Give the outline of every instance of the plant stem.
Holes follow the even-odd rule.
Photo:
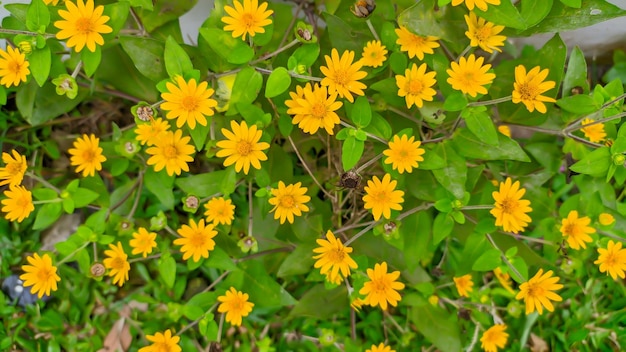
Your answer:
[[[253,236],[253,208],[252,187],[252,181],[248,181],[248,199],[249,209],[248,220],[248,236]]]
[[[83,65],[83,61],[81,59],[77,64],[71,76],[71,77],[75,79],[78,75]]]
[[[46,187],[53,190],[59,195],[63,192],[61,190],[42,178],[32,172],[28,171],[30,172],[26,172],[26,175],[32,179],[42,184]]]
[[[291,71],[288,71],[288,73],[291,77],[303,79],[320,82],[322,81],[322,78],[304,75],[297,74]],[[255,66],[252,67],[257,71],[261,73],[267,74],[271,74],[274,70],[262,68]]]
[[[63,264],[69,260],[77,253],[81,250],[87,247],[91,242],[87,241],[89,242],[85,242],[84,244],[77,248],[69,254],[64,258],[62,260],[58,261],[56,265],[57,267]]]
[[[354,171],[358,174],[363,170],[380,159],[382,158],[383,154],[379,154],[364,164]]]
[[[336,201],[336,197],[331,194],[326,190],[325,189],[317,179],[301,155],[295,144],[290,136],[288,136],[288,139],[298,158],[303,166],[307,172],[311,177],[315,183],[320,189],[330,200],[335,201]]]
[[[250,62],[249,65],[253,66],[259,63],[275,56],[283,52],[300,43],[297,39],[294,39],[293,41],[271,53],[262,56],[257,59]]]
[[[380,41],[380,39],[370,20],[368,17],[366,20],[366,22],[372,34],[377,41]]]
[[[0,28],[0,33],[13,34],[20,34],[24,35],[37,36],[41,35],[46,39],[50,38],[54,38],[55,36],[54,34],[42,33],[33,32],[29,31],[17,30],[2,28]]]
[[[495,99],[485,101],[481,101],[473,102],[469,103],[468,106],[480,106],[493,105],[511,100],[512,96],[505,96],[507,97],[503,97]]]
[[[493,208],[495,206],[491,205],[474,205],[470,206],[464,206],[460,209],[463,210],[489,210]]]
[[[508,259],[502,250],[500,249],[492,238],[490,234],[485,234],[488,240],[492,246],[500,252],[501,259],[504,261],[511,270],[513,274],[515,274],[518,279],[517,281],[519,282],[523,282],[524,278]]]

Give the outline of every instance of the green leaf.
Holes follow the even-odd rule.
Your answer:
[[[36,200],[50,200],[58,198],[58,195],[54,190],[46,188],[37,188],[32,191],[32,195],[34,196]]]
[[[398,15],[398,24],[405,27],[414,33],[424,36],[428,35],[443,38],[452,38],[450,33],[454,30],[456,26],[451,26],[449,22],[442,21],[438,10],[435,5],[435,0],[424,0],[416,2],[415,4]]]
[[[144,184],[149,191],[157,197],[157,198],[166,209],[173,209],[175,204],[175,200],[173,192],[173,186],[175,178],[174,176],[169,176],[163,169],[159,172],[155,172],[153,168],[150,167],[146,169],[144,176]],[[189,194],[193,194],[197,196],[201,196],[193,192],[186,192]]]
[[[182,47],[177,43],[175,39],[169,36],[166,41],[164,51],[165,68],[169,76],[172,78],[176,76],[184,76],[184,74],[193,70],[193,66],[191,61],[188,55]]]
[[[578,116],[588,114],[596,111],[600,109],[601,105],[600,103],[596,102],[594,98],[590,95],[584,94],[579,94],[570,96],[557,100],[556,104],[564,110],[575,114]]]
[[[451,314],[439,307],[435,307],[429,304],[411,307],[409,318],[421,334],[443,352],[457,352],[462,350],[460,338],[459,325],[456,313]]]
[[[454,219],[447,213],[439,213],[434,220],[432,234],[433,232],[433,242],[432,242],[434,246],[438,245],[439,243],[451,234],[454,228],[455,224]]]
[[[77,188],[76,191],[70,193],[73,201],[76,208],[81,208],[86,206],[90,204],[99,198],[100,194],[85,188]]]
[[[289,313],[288,318],[301,317],[307,317],[326,321],[345,309],[349,304],[348,295],[344,286],[338,287],[328,291],[322,283],[314,286],[303,295]]]
[[[373,111],[372,115],[372,119],[369,125],[363,129],[367,132],[382,138],[385,140],[389,140],[392,135],[392,130],[391,126],[388,121],[379,114]]]
[[[237,103],[244,103],[251,104],[257,97],[263,84],[263,80],[262,75],[251,67],[245,67],[239,72],[237,74],[232,90],[231,98],[228,111],[226,115],[230,116],[238,113],[237,107]]]
[[[305,44],[301,46],[295,50],[291,57],[296,59],[297,64],[304,65],[308,67],[312,66],[316,61],[319,55],[320,51],[319,44]]]
[[[535,25],[545,18],[549,13],[551,9],[553,4],[553,0],[526,0],[521,3],[521,15],[525,22],[527,28],[531,27]]]
[[[560,0],[562,3],[570,7],[576,8],[580,8],[582,5],[582,0]]]
[[[45,47],[41,49],[34,49],[28,58],[30,64],[29,66],[31,73],[40,87],[41,87],[45,84],[50,72],[51,66],[51,52],[49,46],[45,46]]]
[[[32,80],[21,85],[21,89],[17,90],[16,97],[16,104],[19,111],[26,120],[30,122],[29,120],[32,119],[34,108],[35,101],[37,94],[38,90],[37,85],[35,81]],[[56,95],[56,91],[52,94]]]
[[[146,10],[152,11],[153,9],[153,5],[152,0],[129,0],[130,5],[134,7],[141,7]]]
[[[102,50],[100,46],[96,44],[96,48],[94,52],[92,52],[85,48],[85,49],[81,51],[81,60],[82,60],[85,73],[89,78],[94,74],[98,67],[101,61],[102,57]]]
[[[163,256],[159,260],[158,264],[159,270],[159,275],[167,287],[171,289],[174,285],[176,277],[176,263],[175,259],[171,257],[172,256],[168,254]]]
[[[498,146],[498,133],[494,125],[492,120],[486,111],[480,111],[477,109],[466,109],[462,114],[469,130],[480,140],[491,146]]]
[[[349,111],[349,117],[355,124],[359,128],[363,128],[367,127],[370,123],[372,119],[372,113],[371,108],[369,102],[367,98],[363,96],[359,96],[354,103]]]
[[[295,250],[288,255],[279,267],[276,276],[282,278],[295,275],[303,275],[307,274],[312,270],[318,270],[313,268],[314,261],[313,256],[313,249],[317,247],[313,241],[312,243],[302,244],[298,245]]]
[[[342,148],[342,164],[344,170],[349,170],[353,168],[357,164],[361,157],[364,149],[364,142],[359,140],[354,136],[348,136],[343,143]]]
[[[575,172],[583,174],[590,175],[596,177],[600,177],[605,175],[610,166],[612,162],[610,152],[608,147],[602,147],[595,150],[588,154],[582,159],[571,166],[570,169]]]
[[[467,107],[468,101],[466,95],[460,92],[456,92],[447,96],[444,102],[443,108],[447,111],[460,111]]]
[[[128,55],[139,72],[152,81],[158,82],[168,77],[163,60],[164,52],[164,46],[162,42],[152,39],[133,36],[120,36],[119,40],[123,49]]]
[[[26,25],[30,31],[43,33],[50,22],[50,13],[48,8],[42,0],[33,0],[28,8],[27,14]]]
[[[228,62],[234,64],[243,64],[249,62],[254,56],[254,50],[251,48],[243,41],[239,38],[233,38],[231,34],[216,28],[200,28],[199,33],[205,40],[213,51]]]
[[[219,247],[215,247],[210,253],[208,258],[204,262],[204,266],[208,267],[226,270],[237,270],[237,266],[235,265],[233,261],[225,251]]]
[[[283,137],[289,137],[293,129],[292,117],[286,114],[281,114],[279,115],[278,124],[279,130]]]
[[[72,199],[66,198],[67,199],[63,199],[62,204],[63,210],[68,214],[70,214],[74,212],[75,207],[74,202]]]
[[[287,306],[296,304],[298,302],[288,292],[269,275],[264,265],[258,261],[247,261],[239,264],[242,270],[231,273],[231,275],[236,274],[243,276],[242,290],[250,295],[250,301],[254,302],[256,307],[263,308]]]
[[[204,148],[206,141],[210,134],[211,126],[211,117],[207,116],[207,123],[205,127],[198,123],[194,129],[188,128],[189,135],[190,135],[195,147],[198,152]]]
[[[506,26],[507,28],[524,29],[528,28],[525,19],[520,14],[510,1],[503,1],[497,6],[489,6],[486,12],[476,9],[476,15],[496,24]]]
[[[460,128],[455,135],[452,140],[453,145],[459,154],[468,158],[488,160],[511,160],[529,162],[529,158],[516,141],[498,133],[498,146],[492,146],[482,141],[468,130],[464,128]]]
[[[431,242],[432,230],[432,217],[430,213],[421,210],[420,212],[410,215],[402,220],[402,225],[399,229],[401,237],[404,238],[404,255],[408,270],[411,271],[415,270],[420,265],[420,261],[427,258],[430,254],[429,247]]]
[[[446,166],[446,163],[444,159],[438,155],[435,151],[426,149],[424,154],[421,156],[425,159],[423,161],[418,163],[418,168],[422,170],[431,170],[440,169]]]
[[[371,33],[368,31],[355,29],[355,27],[349,24],[341,18],[326,12],[322,13],[327,26],[327,31],[330,35],[329,38],[332,48],[336,48],[340,56],[343,54],[344,50],[350,50],[359,53],[362,51],[362,43],[364,43],[371,38]]]
[[[465,184],[467,177],[467,167],[465,161],[457,155],[449,145],[439,147],[439,154],[445,158],[446,166],[442,168],[433,170],[432,172],[436,180],[457,199],[463,199],[465,192]]]
[[[58,220],[61,215],[63,210],[61,202],[45,203],[38,211],[33,226],[33,230],[39,230],[44,229],[48,227]]]
[[[474,263],[471,270],[478,271],[490,271],[494,269],[500,265],[501,261],[501,254],[499,250],[493,249],[489,249],[480,256]]]
[[[583,88],[583,93],[589,93],[589,83],[587,79],[588,76],[587,71],[587,66],[584,54],[580,48],[576,46],[570,55],[565,75],[563,81],[563,96],[568,96],[572,95],[572,90],[577,87]]]
[[[269,77],[267,81],[265,92],[265,98],[272,98],[277,96],[285,92],[289,87],[291,83],[291,77],[288,72],[284,67],[279,67],[272,72]]]
[[[180,177],[175,179],[175,185],[188,194],[193,194],[201,198],[205,198],[220,192],[223,178],[227,175],[227,170],[221,170],[212,172],[195,175],[187,177]]]

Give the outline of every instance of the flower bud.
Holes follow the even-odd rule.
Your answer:
[[[22,53],[26,54],[27,55],[31,53],[32,51],[32,46],[31,42],[27,41],[20,41],[17,45]]]
[[[623,155],[625,154],[617,153],[612,156],[613,161],[614,165],[621,166],[619,165],[624,165],[624,164],[626,161],[626,156]]]
[[[193,195],[188,195],[182,199],[183,205],[183,210],[190,213],[195,213],[197,210],[199,206],[200,202],[198,197]]]
[[[66,95],[70,99],[76,98],[78,91],[78,86],[74,78],[67,74],[61,74],[56,78],[51,81],[56,87],[56,93],[59,95]]]

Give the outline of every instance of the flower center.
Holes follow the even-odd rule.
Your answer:
[[[383,278],[379,278],[381,279],[374,280],[372,281],[373,291],[379,294],[383,294],[387,289],[389,287],[389,283]]]
[[[242,15],[241,20],[244,25],[247,29],[254,27],[256,22],[254,17],[253,14],[249,13],[246,13]]]
[[[252,151],[252,145],[250,142],[241,140],[237,145],[236,149],[239,155],[240,154],[241,156],[245,156],[249,155]]]
[[[280,198],[280,206],[284,208],[294,208],[296,203],[294,197],[290,195],[285,195]]]
[[[343,263],[346,254],[343,249],[338,247],[334,249],[329,252],[329,261],[336,264],[340,264]]]
[[[19,208],[26,209],[31,204],[31,200],[26,197],[23,196],[15,199],[15,203]]]
[[[545,290],[537,283],[531,283],[533,284],[529,284],[527,296],[533,298],[541,297],[545,297]]]
[[[8,71],[18,75],[20,74],[22,70],[22,64],[16,61],[9,61],[8,66]]]
[[[167,342],[159,342],[153,344],[151,350],[157,352],[168,352],[172,351],[172,349],[169,343]]]
[[[380,191],[382,192],[375,193],[372,198],[373,198],[374,202],[378,204],[385,204],[389,202],[388,192],[384,191]]]
[[[475,36],[479,42],[484,42],[491,37],[491,29],[483,26],[483,27],[476,28],[475,35]]]
[[[201,232],[196,232],[190,236],[189,239],[189,243],[190,243],[192,247],[199,248],[204,246],[206,241],[205,242],[206,236]]]
[[[617,253],[609,253],[604,261],[604,264],[609,267],[616,267],[618,264],[618,258],[619,260]]]
[[[315,118],[322,119],[325,117],[326,113],[326,105],[320,102],[316,102],[311,108],[311,113]]]
[[[93,23],[92,24],[91,18],[85,17],[83,17],[76,20],[75,24],[77,32],[78,32],[84,35],[89,34],[93,31],[92,27]]]
[[[517,202],[513,199],[509,198],[505,198],[500,205],[504,214],[513,214],[515,210],[517,207]]]
[[[476,80],[476,78],[474,72],[467,72],[462,75],[462,81],[464,85],[468,86],[474,84],[474,83]]]
[[[117,257],[113,259],[111,263],[111,268],[114,270],[123,270],[125,266],[126,261],[120,257]]]
[[[411,34],[411,42],[413,46],[419,47],[424,45],[425,43],[425,38],[421,36]]]
[[[11,175],[15,175],[21,173],[22,167],[23,166],[19,163],[10,163],[6,165],[6,171]]]
[[[42,268],[38,271],[37,275],[37,279],[41,282],[45,282],[49,280],[49,279],[52,275],[50,268]]]
[[[163,154],[166,159],[173,159],[177,158],[178,154],[178,152],[175,146],[173,145],[168,145],[170,146],[165,146],[163,149]]]
[[[419,80],[410,80],[406,85],[405,89],[409,94],[414,95],[418,95],[422,92],[423,88],[423,83]]]
[[[522,101],[523,100],[534,100],[535,98],[539,93],[536,85],[531,85],[527,83],[524,83],[519,86],[518,90],[521,96]]]
[[[94,161],[95,159],[95,154],[92,149],[88,150],[83,151],[83,152],[82,156],[85,162],[89,163]]]
[[[337,85],[345,86],[349,84],[349,79],[347,71],[343,69],[339,69],[335,71],[335,81]]]
[[[197,110],[199,103],[195,96],[187,96],[182,99],[181,106],[182,104],[182,109],[188,111],[193,111]]]

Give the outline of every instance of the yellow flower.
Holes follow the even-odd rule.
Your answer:
[[[512,288],[512,282],[509,273],[505,273],[498,267],[493,270],[495,276],[503,287],[509,292],[512,294],[516,293],[515,292]]]
[[[397,87],[399,88],[398,93],[398,97],[405,97],[407,108],[411,108],[411,106],[415,104],[420,109],[423,105],[423,101],[432,101],[434,96],[436,95],[436,91],[432,87],[436,82],[435,78],[436,74],[434,71],[426,72],[427,67],[425,63],[423,63],[418,67],[414,62],[410,69],[406,68],[404,76],[400,75],[395,76]]]
[[[510,138],[511,138],[511,131],[509,126],[507,125],[499,125],[497,129],[500,133]]]
[[[40,257],[36,252],[33,255],[26,258],[30,265],[23,265],[22,268],[25,274],[20,275],[20,279],[24,281],[23,286],[28,287],[32,286],[31,291],[32,294],[37,294],[38,298],[42,298],[44,294],[50,296],[51,291],[57,291],[57,283],[61,280],[57,273],[57,267],[52,264],[51,258],[47,253]]]
[[[231,287],[224,295],[217,298],[220,303],[218,310],[219,313],[226,313],[225,320],[235,326],[240,326],[242,322],[242,317],[247,317],[252,310],[254,303],[248,301],[249,295],[240,291],[238,291],[233,287]]]
[[[599,269],[601,273],[607,272],[615,281],[619,277],[623,279],[626,278],[625,272],[626,270],[626,249],[622,249],[622,243],[620,242],[615,243],[613,240],[609,240],[608,244],[606,249],[602,248],[598,248],[599,258],[593,263],[599,265]]]
[[[327,94],[327,87],[321,87],[316,84],[312,90],[309,83],[302,89],[303,97],[296,97],[297,101],[296,103],[291,102],[286,105],[292,107],[288,110],[295,115],[292,121],[293,124],[297,124],[306,133],[313,134],[317,132],[319,128],[324,128],[329,135],[334,135],[333,127],[341,122],[336,112],[344,103],[336,101],[337,93]]]
[[[306,83],[304,88],[300,86],[296,86],[296,92],[289,92],[291,99],[285,101],[285,104],[288,108],[287,113],[291,115],[296,115],[296,109],[300,109],[303,107],[299,103],[305,96],[304,91],[312,91],[312,87],[310,83]]]
[[[325,59],[327,66],[321,66],[320,70],[324,76],[321,82],[321,86],[327,86],[329,94],[337,93],[340,97],[345,98],[351,102],[355,101],[352,94],[363,96],[366,85],[359,81],[367,76],[366,71],[360,71],[363,65],[361,61],[354,62],[355,53],[352,51],[345,51],[340,58],[337,49],[332,48],[331,56],[325,55]]]
[[[383,262],[375,265],[374,269],[367,269],[367,274],[370,280],[370,281],[365,282],[363,288],[360,289],[359,294],[366,295],[365,302],[371,306],[379,305],[383,310],[387,309],[388,303],[395,307],[401,299],[400,295],[397,291],[402,290],[405,286],[402,282],[396,281],[400,275],[400,271],[395,271],[391,273],[387,273],[387,262]]]
[[[138,352],[182,352],[181,348],[178,344],[180,340],[180,336],[173,336],[171,330],[167,329],[164,333],[157,332],[156,334],[152,335],[147,335],[146,338],[148,341],[152,342],[152,345],[140,348]]]
[[[360,308],[361,310],[363,304],[366,304],[366,302],[362,299],[358,297],[351,301],[351,308],[355,310],[356,311],[360,311]]]
[[[539,66],[536,66],[527,73],[526,68],[522,65],[518,65],[515,69],[515,78],[514,89],[512,93],[512,102],[516,104],[522,102],[530,112],[533,112],[535,109],[541,113],[546,113],[547,109],[544,102],[555,102],[557,101],[553,98],[541,95],[543,93],[555,87],[555,81],[544,81],[549,73],[549,69],[541,70]]]
[[[174,240],[173,243],[181,246],[181,251],[183,254],[183,260],[188,260],[191,256],[194,262],[199,261],[201,257],[205,258],[209,258],[209,251],[213,250],[215,246],[213,238],[217,235],[217,231],[214,230],[214,224],[206,224],[203,218],[197,223],[192,219],[190,219],[189,225],[184,225],[176,231],[181,237]]]
[[[8,198],[1,201],[2,206],[2,212],[8,213],[4,217],[10,221],[22,222],[26,218],[27,218],[34,209],[31,192],[27,190],[24,186],[19,185],[17,186],[10,186],[9,190],[5,190],[4,195]]]
[[[182,137],[182,130],[176,130],[175,132],[167,131],[160,135],[160,137],[155,139],[155,144],[145,151],[152,156],[147,161],[147,165],[154,165],[154,170],[157,172],[165,168],[168,175],[172,176],[175,174],[180,175],[182,171],[189,171],[189,167],[187,163],[191,162],[195,159],[190,155],[194,153],[194,147],[187,142],[191,141],[189,136]]]
[[[590,218],[586,216],[579,218],[577,211],[573,210],[569,212],[569,213],[566,219],[562,219],[562,224],[560,230],[561,234],[566,238],[569,245],[572,249],[586,248],[586,242],[592,242],[592,238],[588,235],[597,232],[594,228],[588,226],[591,222]]]
[[[373,68],[377,67],[382,66],[386,59],[387,51],[385,46],[378,40],[377,40],[367,42],[367,43],[363,50],[361,61],[364,66],[373,67]]]
[[[207,121],[206,116],[211,116],[215,114],[213,110],[217,105],[217,101],[210,98],[214,93],[214,89],[208,88],[208,84],[205,80],[198,84],[193,77],[187,83],[182,76],[175,77],[176,84],[167,81],[166,86],[168,92],[161,93],[161,97],[166,101],[161,104],[161,108],[168,111],[166,115],[167,119],[176,119],[176,125],[179,129],[186,123],[190,129],[195,129],[196,122],[203,126],[207,126]]]
[[[500,5],[500,0],[452,0],[452,6],[457,6],[464,2],[466,6],[470,11],[474,9],[474,7],[476,7],[481,10],[483,11],[487,11],[488,5],[488,4],[495,5]]]
[[[301,187],[301,181],[295,184],[291,184],[287,186],[281,181],[279,181],[277,189],[272,188],[271,193],[273,197],[269,199],[269,203],[275,207],[269,212],[274,212],[274,219],[280,219],[280,223],[283,224],[286,218],[289,223],[293,223],[294,219],[294,216],[301,216],[303,212],[309,212],[309,207],[303,203],[310,201],[310,197],[306,195],[307,189],[306,187]]]
[[[383,343],[381,343],[377,346],[374,344],[368,349],[364,352],[395,352],[395,350],[392,350],[390,346],[387,346]]]
[[[314,268],[320,268],[320,273],[326,275],[332,279],[338,277],[341,271],[341,277],[345,278],[350,275],[350,268],[357,269],[357,263],[350,257],[349,253],[352,253],[353,249],[342,244],[340,239],[337,239],[331,231],[327,231],[326,235],[326,239],[317,239],[316,241],[319,246],[312,251],[315,253],[320,253],[312,257],[317,260],[314,265]]]
[[[470,46],[475,47],[479,46],[483,50],[489,53],[493,53],[493,49],[499,52],[503,51],[499,47],[504,46],[504,41],[506,40],[506,36],[498,35],[506,27],[489,22],[482,18],[478,17],[472,12],[468,15],[464,16],[469,30],[464,33],[470,40]]]
[[[234,8],[227,5],[223,8],[229,15],[221,18],[222,22],[226,23],[224,31],[232,31],[233,38],[241,37],[245,41],[247,33],[250,37],[254,37],[257,33],[265,33],[264,27],[270,25],[273,21],[269,18],[273,13],[272,9],[267,11],[268,3],[264,2],[259,5],[258,0],[243,0],[243,5],[237,0],[233,1]]]
[[[604,129],[604,123],[597,123],[590,126],[582,127],[581,130],[584,134],[586,138],[588,138],[590,142],[597,143],[603,141],[607,135]],[[586,118],[581,121],[582,126],[588,125],[594,122],[594,120]]]
[[[513,183],[509,176],[505,181],[500,183],[499,191],[494,191],[492,195],[495,201],[494,207],[490,212],[496,219],[495,226],[502,226],[504,231],[514,233],[523,232],[525,227],[531,222],[531,218],[526,214],[532,211],[529,200],[522,199],[526,191],[524,188],[520,188],[520,181]]]
[[[459,295],[462,297],[469,297],[469,292],[472,292],[474,283],[473,284],[472,278],[470,274],[469,274],[458,277],[454,277],[453,280],[454,282]]]
[[[107,257],[103,261],[105,268],[110,269],[109,276],[113,278],[112,281],[113,284],[117,284],[121,287],[129,278],[130,264],[127,259],[128,257],[123,248],[121,242],[117,241],[117,245],[109,244],[109,250],[105,250],[104,253]]]
[[[411,58],[416,57],[420,60],[423,60],[425,54],[432,54],[434,53],[433,49],[441,46],[438,42],[439,38],[432,36],[422,36],[411,33],[406,27],[400,26],[400,28],[395,29],[395,33],[399,36],[395,43],[401,45],[400,50],[404,52],[408,52],[408,57]]]
[[[463,57],[459,58],[459,63],[453,62],[451,64],[451,68],[446,71],[450,77],[447,80],[454,90],[460,90],[463,94],[468,94],[472,97],[475,97],[479,94],[487,94],[487,90],[484,86],[492,83],[496,75],[488,72],[491,67],[490,64],[483,65],[484,59],[483,57],[476,58],[474,54],[471,54],[467,59]]]
[[[615,221],[615,219],[611,214],[607,213],[601,213],[599,216],[599,220],[600,224],[604,226],[608,226],[614,223]]]
[[[391,180],[391,176],[389,174],[385,174],[382,181],[375,175],[372,180],[369,180],[364,188],[366,194],[363,198],[365,209],[371,209],[375,220],[379,220],[382,215],[385,219],[389,219],[391,216],[391,210],[402,210],[402,207],[404,192],[400,190],[396,190],[397,181]]]
[[[53,4],[51,5],[56,6],[58,4],[59,0],[43,0],[46,5],[48,5]]]
[[[405,172],[410,173],[412,172],[413,168],[418,168],[419,166],[418,162],[425,161],[422,156],[426,151],[420,147],[421,143],[420,141],[414,141],[414,135],[407,139],[407,135],[403,135],[400,137],[394,135],[393,140],[388,143],[389,148],[383,151],[383,154],[388,157],[383,161],[387,164],[392,164],[392,168],[401,174]]]
[[[559,277],[552,277],[553,273],[551,270],[543,274],[543,269],[540,269],[535,276],[526,282],[521,284],[519,288],[520,292],[516,296],[516,300],[524,299],[527,315],[537,310],[539,314],[543,314],[543,306],[550,312],[555,311],[551,301],[562,301],[561,297],[553,291],[561,289],[564,286],[556,283],[559,281]]]
[[[234,211],[235,207],[232,203],[232,199],[224,199],[224,197],[217,197],[209,200],[204,206],[206,210],[204,214],[207,218],[207,222],[211,222],[215,225],[222,224],[230,225],[234,217]]]
[[[151,146],[155,144],[158,139],[159,141],[161,133],[168,131],[170,127],[169,123],[161,118],[153,119],[148,123],[144,123],[138,124],[135,130],[136,140],[140,142],[143,145]]]
[[[90,52],[96,52],[96,44],[100,45],[104,45],[104,40],[101,34],[112,33],[112,28],[105,24],[110,20],[109,16],[102,16],[104,6],[101,5],[94,8],[94,0],[88,0],[84,3],[83,0],[77,0],[76,6],[72,1],[66,0],[65,4],[68,11],[59,9],[58,13],[64,20],[55,21],[54,26],[61,30],[56,34],[56,38],[61,40],[69,38],[65,45],[70,48],[74,47],[75,52],[80,52],[86,46]]]
[[[484,332],[480,340],[482,349],[487,352],[497,352],[499,348],[504,348],[506,344],[509,335],[505,331],[507,326],[503,324],[498,324],[493,326]]]
[[[269,144],[265,142],[258,142],[262,136],[262,131],[258,130],[256,125],[252,125],[249,129],[245,121],[240,124],[233,120],[231,123],[232,132],[222,127],[222,134],[228,139],[217,142],[216,146],[221,149],[216,154],[217,157],[225,157],[224,166],[229,166],[235,163],[235,171],[238,172],[243,168],[244,174],[248,174],[251,165],[256,169],[261,169],[260,161],[267,160],[267,155],[262,151],[269,148]]]
[[[69,149],[68,152],[71,156],[70,160],[72,166],[77,166],[75,171],[79,174],[82,170],[82,177],[94,176],[96,171],[100,171],[102,167],[101,163],[107,160],[105,156],[101,154],[103,150],[99,145],[99,138],[96,138],[94,134],[87,135],[83,133],[82,137],[78,137],[73,143],[73,148]]]
[[[157,234],[153,232],[148,232],[148,230],[141,226],[137,231],[133,233],[133,238],[130,242],[130,245],[133,249],[131,253],[133,255],[141,253],[144,258],[148,256],[157,245],[156,240]]]
[[[428,302],[433,306],[437,306],[439,302],[439,297],[435,295],[431,295],[428,299]]]
[[[2,160],[5,164],[5,166],[0,168],[0,186],[5,185],[16,186],[21,184],[24,175],[27,169],[27,164],[26,157],[21,155],[16,151],[12,149],[11,154],[4,152],[2,154]]]
[[[27,77],[30,73],[29,66],[29,62],[25,60],[25,54],[21,53],[19,49],[8,46],[6,51],[0,49],[0,84],[1,84],[8,88],[13,85],[18,86],[22,82],[26,82]]]

